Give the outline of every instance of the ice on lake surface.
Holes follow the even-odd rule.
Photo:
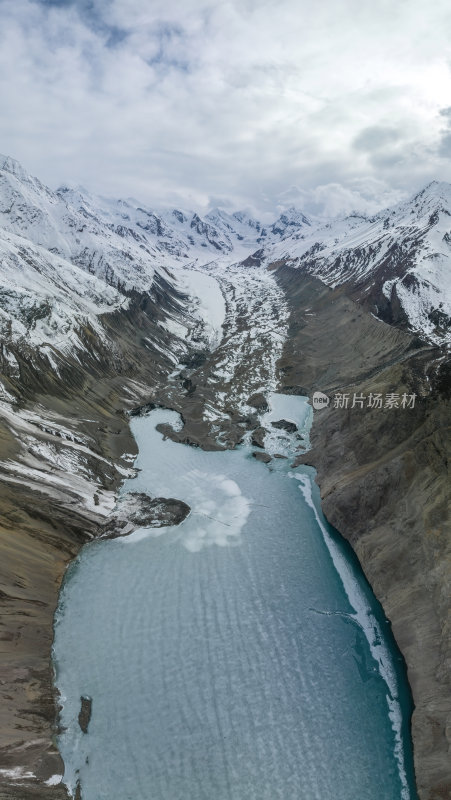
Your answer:
[[[413,800],[411,754],[408,727],[409,696],[401,663],[382,612],[350,551],[321,516],[311,469],[290,469],[291,459],[276,459],[269,466],[256,462],[248,445],[226,452],[207,452],[163,439],[155,425],[178,420],[174,413],[158,409],[131,422],[139,445],[138,478],[128,481],[124,489],[177,498],[190,504],[191,513],[179,527],[141,530],[123,539],[96,542],[85,547],[70,569],[60,598],[54,649],[57,681],[63,700],[59,745],[66,765],[65,781],[73,788],[80,779],[83,800],[335,800]],[[273,399],[267,422],[283,418],[308,428],[311,413],[304,399]],[[81,696],[92,698],[92,715],[86,735],[78,724]],[[300,444],[294,435],[292,449]]]

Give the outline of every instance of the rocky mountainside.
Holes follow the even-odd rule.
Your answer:
[[[410,200],[372,216],[355,214],[293,233],[275,245],[266,245],[258,255],[262,264],[283,261],[320,279],[330,287],[345,286],[347,293],[383,321],[408,329],[437,343],[451,341],[451,184],[432,182]]]
[[[325,515],[353,546],[377,597],[381,601],[406,662],[415,707],[412,718],[412,732],[418,793],[421,800],[449,800],[451,796],[451,638],[450,634],[451,560],[451,362],[444,357],[443,347],[418,342],[418,337],[379,321],[346,295],[341,286],[332,289],[305,272],[282,265],[275,273],[279,283],[285,287],[290,309],[290,324],[279,365],[282,389],[298,393],[320,391],[333,398],[336,392],[351,399],[340,408],[333,403],[315,413],[311,437],[312,449],[298,460],[315,466]],[[368,397],[386,397],[388,393],[416,395],[415,405],[408,410],[399,403],[388,409],[368,404]],[[367,398],[363,403],[352,404],[353,397]]]

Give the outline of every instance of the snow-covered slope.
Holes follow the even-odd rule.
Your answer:
[[[350,294],[385,321],[404,325],[436,342],[451,341],[451,184],[433,182],[410,200],[370,217],[356,214],[316,227],[302,230],[265,249],[265,262],[287,259],[291,265],[303,269],[316,276],[332,287],[345,284]]]
[[[38,245],[34,245],[20,237],[0,229],[0,255],[1,273],[0,296],[0,340],[5,343],[9,338],[15,341],[25,339],[27,344],[33,346],[55,345],[63,352],[75,345],[81,346],[77,331],[80,324],[87,323],[102,337],[102,329],[98,321],[98,315],[128,305],[128,299],[103,281]]]
[[[96,197],[83,189],[60,188],[55,193],[31,176],[15,160],[0,155],[0,246],[1,260],[0,323],[3,336],[21,337],[31,330],[33,341],[40,344],[63,337],[66,343],[74,341],[80,320],[89,320],[92,327],[100,313],[126,304],[131,291],[149,292],[157,275],[175,286],[185,265],[200,267],[214,261],[224,265],[242,262],[243,266],[283,261],[316,276],[330,286],[344,285],[347,293],[384,321],[409,328],[436,342],[451,341],[451,185],[433,182],[408,201],[372,216],[357,214],[328,221],[310,218],[294,207],[283,212],[273,224],[265,226],[244,212],[228,213],[218,207],[203,217],[196,212],[177,209],[154,210],[132,199],[116,200]]]
[[[244,231],[249,231],[249,246],[255,249],[256,234],[260,229],[259,223],[232,217],[233,225],[229,224],[224,212],[212,213],[203,219],[195,212],[188,212],[175,209],[158,212],[134,201],[99,198],[82,189],[74,190],[63,186],[54,193],[37,179],[27,174],[23,167],[11,158],[0,156],[0,229],[22,236],[34,244],[40,245],[121,289],[147,290],[155,270],[171,266],[179,260],[188,258],[203,263],[222,253],[231,253],[237,248],[237,258],[243,250]]]
[[[16,162],[0,159],[0,228],[23,237],[33,244],[41,246],[115,286],[145,288],[152,279],[152,260],[158,256],[158,250],[145,240],[141,240],[104,222],[90,205],[88,197],[76,207],[67,202],[63,193],[52,192],[36,179],[28,176]],[[146,249],[140,247],[142,243]]]
[[[104,335],[99,317],[105,312],[128,306],[131,291],[152,294],[152,285],[165,283],[185,293],[186,280],[177,280],[183,266],[194,263],[199,265],[225,253],[231,254],[237,244],[236,261],[243,255],[239,233],[240,222],[236,222],[237,230],[226,230],[224,224],[216,225],[214,219],[201,219],[199,215],[176,210],[157,213],[133,201],[100,199],[81,189],[75,190],[64,187],[54,192],[26,172],[18,162],[0,155],[0,341],[43,348],[48,345],[64,353],[83,346],[78,333],[81,327],[88,325],[101,339]],[[187,303],[186,316],[196,315],[195,306]],[[200,304],[197,316],[203,316]],[[173,326],[180,323],[168,320]]]

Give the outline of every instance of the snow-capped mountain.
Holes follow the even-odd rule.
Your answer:
[[[215,209],[206,215],[206,219],[214,225],[216,229],[221,230],[233,242],[238,240],[244,248],[251,248],[257,244],[261,246],[279,241],[291,236],[311,227],[314,223],[300,211],[292,207],[286,211],[282,212],[277,220],[269,226],[264,226],[257,220],[242,212],[237,212],[229,214],[219,209]],[[237,249],[236,243],[233,249]]]
[[[272,225],[264,225],[244,212],[229,213],[217,207],[203,217],[196,212],[177,209],[155,210],[134,200],[98,198],[83,189],[60,188],[53,192],[11,158],[0,156],[0,255],[1,259],[0,332],[3,341],[27,341],[40,347],[58,345],[62,350],[79,345],[77,329],[86,322],[101,335],[100,315],[127,305],[131,292],[149,293],[156,279],[166,281],[175,288],[183,267],[204,265],[219,259],[223,263],[242,263],[243,267],[284,263],[314,275],[330,286],[343,285],[346,292],[382,320],[413,330],[435,342],[451,341],[451,185],[433,182],[408,201],[372,216],[354,214],[326,222],[310,218],[294,207],[282,212]]]
[[[312,220],[306,216],[300,211],[293,207],[286,211],[282,212],[278,219],[270,226],[269,231],[273,238],[280,238],[282,241],[289,237],[299,235],[314,224]]]
[[[404,326],[436,342],[451,341],[451,184],[433,182],[409,200],[372,216],[356,214],[294,233],[277,244],[266,246],[264,255],[266,263],[285,259],[293,266],[313,274],[330,286],[344,285],[351,296],[384,321]]]
[[[261,229],[260,224],[241,215],[229,218],[224,212],[213,212],[202,219],[198,213],[178,210],[156,211],[134,201],[99,198],[82,189],[75,190],[64,186],[54,192],[26,173],[22,166],[11,158],[0,156],[0,229],[22,236],[34,244],[45,248],[119,288],[144,290],[152,277],[152,268],[167,267],[182,258],[205,262],[219,254],[236,252],[237,258],[242,254],[244,242],[255,248],[256,235]]]
[[[62,347],[63,341],[70,346],[78,342],[74,322],[77,318],[88,320],[100,332],[96,317],[126,304],[127,300],[115,288],[41,246],[32,244],[21,237],[4,231],[0,231],[1,284],[0,289],[0,336],[2,341],[26,339],[28,343],[38,346],[57,343]]]
[[[237,212],[230,214],[221,209],[215,208],[206,215],[205,219],[218,230],[222,231],[224,236],[231,242],[234,243],[234,250],[238,249],[238,242],[248,255],[248,247],[252,248],[259,241],[259,237],[266,237],[267,233],[265,229],[259,221],[251,217],[244,212]]]
[[[86,323],[102,337],[100,317],[103,313],[127,306],[131,292],[150,293],[155,281],[164,281],[183,292],[183,281],[178,287],[177,278],[167,270],[190,263],[202,264],[219,255],[237,253],[230,258],[239,260],[249,249],[255,249],[255,241],[246,243],[243,251],[241,228],[254,229],[236,219],[234,230],[219,218],[202,219],[196,212],[184,212],[176,209],[158,213],[132,201],[97,198],[84,190],[75,190],[65,187],[52,191],[26,172],[19,162],[0,155],[0,336],[5,349],[8,341],[66,352],[81,345],[78,330]]]

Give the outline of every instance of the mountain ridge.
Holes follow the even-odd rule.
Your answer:
[[[36,259],[36,245],[68,263],[61,270],[79,269],[116,289],[118,305],[130,290],[148,291],[156,273],[165,276],[187,265],[198,268],[220,260],[265,267],[282,262],[315,276],[331,287],[343,285],[350,296],[383,321],[400,326],[437,344],[451,344],[451,185],[434,180],[408,200],[372,215],[354,213],[326,221],[310,217],[292,206],[281,213],[271,225],[263,224],[246,213],[238,211],[230,213],[216,207],[202,217],[198,212],[175,209],[158,210],[130,200],[99,198],[84,190],[61,187],[54,192],[27,173],[20,163],[9,157],[0,155],[0,242],[3,263],[11,273],[10,244],[4,242],[7,234],[23,237],[29,265]],[[15,330],[13,305],[0,297],[0,312]],[[46,285],[51,266],[41,270],[41,294],[51,296],[53,290]],[[97,315],[92,307],[90,321]]]

